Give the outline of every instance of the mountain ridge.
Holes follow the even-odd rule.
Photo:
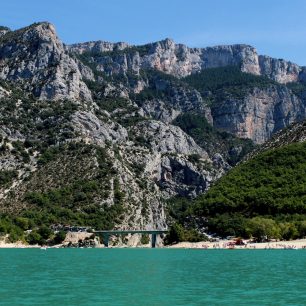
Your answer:
[[[94,227],[129,228],[166,228],[172,221],[168,213],[168,201],[178,196],[191,199],[207,191],[213,183],[225,174],[255,147],[270,139],[273,134],[295,122],[305,120],[306,88],[303,82],[303,68],[289,62],[259,57],[254,47],[244,45],[191,48],[168,39],[142,46],[131,46],[124,43],[113,44],[99,41],[69,46],[64,45],[57,36],[54,26],[47,22],[41,22],[16,31],[6,31],[0,38],[0,211],[13,224],[3,231],[11,233],[17,231],[21,235],[18,218],[26,218],[30,228],[50,226],[55,222],[80,224]]]
[[[201,48],[194,47],[192,48],[180,43],[176,44],[172,39],[167,38],[163,40],[142,45],[131,45],[122,42],[114,43],[102,41],[95,41],[66,45],[70,50],[81,54],[84,52],[105,52],[117,50],[122,51],[129,48],[136,47],[147,47],[150,53],[159,48],[166,50],[174,50],[177,54],[181,53],[181,57],[188,56],[192,59],[187,70],[183,71],[181,75],[177,72],[172,72],[176,76],[183,77],[193,73],[198,72],[206,68],[213,68],[231,65],[241,65],[241,70],[252,74],[268,76],[271,79],[281,83],[286,83],[300,80],[305,78],[305,67],[286,60],[273,58],[266,55],[258,55],[257,50],[252,46],[244,44],[223,45],[219,45]],[[166,69],[164,72],[168,72]]]

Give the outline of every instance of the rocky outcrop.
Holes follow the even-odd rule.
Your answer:
[[[52,100],[69,99],[91,100],[91,94],[84,82],[82,80],[81,74],[75,61],[69,57],[63,45],[57,36],[53,25],[43,22],[15,31],[5,33],[0,39],[0,78],[6,80],[18,82],[22,84],[24,88],[33,92],[35,96],[41,99],[48,99]]]
[[[129,47],[129,44],[122,42],[114,43],[102,41],[90,41],[92,42],[78,43],[67,46],[71,52],[76,52],[80,54],[84,53],[85,52],[90,52],[97,53],[102,52],[119,51],[123,50]]]
[[[192,198],[208,189],[213,181],[214,181],[228,170],[228,164],[223,161],[221,156],[210,158],[205,150],[198,146],[191,137],[182,131],[179,127],[153,120],[149,120],[140,123],[131,130],[136,139],[140,137],[145,141],[149,151],[139,156],[130,156],[134,163],[144,165],[144,175],[157,184],[164,198],[168,198],[177,195],[186,196]]]
[[[10,94],[10,92],[6,89],[0,86],[0,98],[8,97]]]
[[[245,156],[244,160],[246,160],[250,159],[259,154],[265,151],[270,150],[288,145],[293,143],[304,142],[306,141],[306,122],[304,121],[300,121],[302,122],[297,122],[292,124],[285,129],[279,131],[273,135],[270,139],[247,155]]]
[[[107,141],[114,143],[121,142],[125,141],[128,136],[126,129],[114,122],[105,118],[106,120],[102,121],[94,114],[92,112],[78,111],[72,117],[71,121],[73,125],[75,130],[78,134],[81,139],[88,143],[92,143],[104,146]]]
[[[6,27],[0,26],[0,37],[11,31],[8,27]]]
[[[305,117],[305,103],[286,88],[272,85],[268,88],[255,88],[242,99],[228,98],[221,102],[208,107],[203,101],[202,97],[196,90],[180,87],[179,85],[171,86],[170,82],[159,78],[155,82],[152,88],[157,91],[167,91],[167,98],[155,98],[146,100],[142,102],[140,113],[141,115],[168,123],[172,122],[180,113],[193,111],[202,114],[206,119],[217,128],[234,134],[239,137],[252,139],[255,143],[262,143],[269,139],[273,133],[296,121],[301,120]],[[265,76],[279,83],[288,83],[306,79],[305,69],[293,63],[279,59],[275,59],[265,56],[258,55],[256,49],[247,45],[218,46],[205,48],[189,48],[181,44],[176,44],[170,38],[162,41],[141,46],[127,47],[120,52],[100,54],[96,58],[93,54],[92,61],[97,64],[97,69],[109,75],[115,75],[119,74],[126,75],[133,74],[139,78],[141,69],[154,69],[178,77],[182,77],[209,68],[225,66],[239,66],[243,72]],[[82,52],[82,48],[73,47],[74,52]],[[144,87],[150,86],[144,83]]]
[[[266,56],[259,56],[258,58],[259,60],[260,74],[266,76],[271,79],[275,81],[280,83],[284,83],[295,82],[299,80],[299,75],[301,71],[302,68],[298,66],[298,65],[282,59],[277,59]]]
[[[144,116],[148,117],[165,122],[170,123],[180,114],[186,112],[196,112],[206,117],[209,122],[211,122],[210,110],[204,102],[202,96],[197,90],[178,85],[159,78],[154,83],[154,89],[158,91],[168,92],[167,93],[164,98],[156,98],[152,100],[147,100],[142,103],[141,107]]]
[[[8,177],[4,185],[0,187],[1,196],[0,207],[4,212],[38,207],[44,203],[51,207],[54,199],[64,193],[71,193],[65,201],[56,202],[59,209],[74,209],[78,217],[85,212],[93,216],[101,216],[101,212],[119,228],[165,228],[168,223],[166,211],[166,200],[174,196],[194,197],[208,190],[212,183],[230,169],[224,158],[225,154],[239,156],[244,149],[243,141],[218,130],[223,130],[243,138],[249,138],[258,143],[266,141],[273,133],[295,121],[305,118],[305,103],[291,92],[286,86],[269,82],[234,85],[218,95],[225,88],[200,93],[193,85],[178,79],[204,69],[232,65],[240,67],[242,71],[258,75],[264,75],[277,82],[284,83],[306,79],[306,70],[292,63],[258,55],[255,48],[245,45],[220,46],[204,48],[188,48],[169,39],[141,46],[130,46],[124,43],[93,42],[64,46],[57,37],[53,26],[48,23],[39,23],[17,31],[12,31],[0,27],[0,78],[8,82],[0,82],[1,115],[0,120],[0,164]],[[185,129],[194,139],[177,126],[171,124],[178,115],[187,113],[188,121],[199,120],[193,127],[191,122],[186,122],[189,127]],[[34,202],[24,196],[29,192],[40,193]],[[216,129],[205,122],[198,124],[204,116]],[[53,189],[51,202],[45,199]],[[64,100],[51,103],[43,100]]]
[[[268,140],[272,134],[296,121],[302,120],[305,116],[305,104],[298,98],[292,94],[290,90],[283,86],[270,86],[269,88],[263,89],[256,88],[243,98],[243,100],[231,98],[225,100],[212,106],[212,113],[214,126],[222,130],[228,131],[241,138],[250,138],[255,142],[260,144]]]
[[[141,46],[129,46],[123,43],[113,44],[101,41],[76,44],[69,46],[70,51],[81,54],[85,52],[99,53],[97,61],[99,65],[99,70],[111,75],[131,71],[138,73],[140,69],[156,69],[180,78],[200,71],[203,69],[227,66],[239,66],[243,72],[251,73],[257,75],[262,75],[280,83],[286,83],[299,80],[299,76],[302,68],[295,64],[281,59],[276,59],[266,56],[258,55],[257,51],[254,47],[242,44],[232,45],[226,45],[203,48],[190,48],[182,44],[176,44],[172,39],[165,39],[165,40]],[[108,53],[102,54],[108,51],[124,51],[112,55]]]
[[[158,152],[162,154],[170,153],[181,154],[198,154],[204,158],[208,158],[207,153],[195,143],[193,139],[182,131],[179,127],[152,120],[146,120],[136,125],[134,129],[135,135],[140,135],[150,143],[150,145],[154,152]]]
[[[211,47],[203,49],[202,61],[204,62],[204,68],[211,68],[227,66],[240,66],[242,71],[258,75],[260,73],[258,65],[258,59],[257,52],[255,48],[247,45],[231,45],[227,46],[221,46]]]

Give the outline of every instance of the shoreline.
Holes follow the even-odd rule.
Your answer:
[[[178,249],[182,248],[191,249],[245,249],[249,250],[256,249],[306,249],[306,239],[296,239],[298,240],[283,241],[263,242],[259,242],[259,243],[247,241],[245,245],[235,245],[235,240],[222,240],[218,242],[182,242],[172,245],[165,247],[168,248],[174,248]]]
[[[234,245],[235,241],[233,240],[224,240],[217,242],[209,242],[205,241],[199,242],[181,242],[176,244],[165,246],[157,246],[157,248],[170,249],[244,249],[248,250],[259,249],[306,249],[306,239],[297,239],[299,240],[281,241],[266,242],[256,243],[247,241],[245,245]],[[22,242],[9,243],[5,242],[0,242],[0,249],[13,248],[23,249],[28,248],[43,248],[41,249],[50,248],[67,248],[66,243],[51,246],[29,245]],[[136,246],[131,246],[121,245],[119,246],[111,246],[108,248],[150,248],[150,245]],[[95,248],[105,248],[101,245]]]

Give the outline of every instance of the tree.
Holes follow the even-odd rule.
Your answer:
[[[38,232],[43,239],[48,239],[50,236],[52,232],[47,226],[41,226],[38,231]]]
[[[24,230],[28,230],[29,228],[29,220],[28,218],[20,217],[16,217],[15,221],[16,225],[23,229]]]
[[[65,240],[66,236],[66,232],[64,231],[61,231],[57,232],[55,236],[53,241],[54,241],[55,244],[59,244],[63,242]]]
[[[298,229],[300,237],[305,237],[306,235],[306,221],[301,221],[298,225]]]
[[[144,245],[149,244],[150,240],[149,235],[147,234],[142,234],[140,242]]]
[[[32,245],[36,244],[40,244],[42,239],[41,235],[36,231],[33,230],[27,237],[26,239],[28,243]]]
[[[165,240],[166,244],[177,243],[185,240],[184,229],[182,225],[177,223],[174,223],[170,228],[168,235],[167,235]]]
[[[294,223],[285,222],[287,223],[282,223],[279,225],[280,229],[280,232],[282,239],[287,240],[297,239],[299,236],[299,232],[297,228]]]
[[[280,238],[280,232],[279,228],[274,220],[259,217],[255,217],[255,218],[250,219],[247,224],[247,232],[258,241],[260,242],[265,240],[269,240],[272,238]]]

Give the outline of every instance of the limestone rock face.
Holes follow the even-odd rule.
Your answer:
[[[0,86],[0,98],[7,97],[10,95],[10,92],[4,88]]]
[[[179,127],[153,120],[149,120],[140,123],[133,128],[132,132],[137,137],[141,136],[145,139],[150,148],[150,152],[146,153],[142,158],[133,157],[136,162],[145,165],[144,171],[146,176],[158,184],[164,197],[168,198],[178,194],[182,196],[194,197],[198,194],[206,191],[214,180],[222,175],[229,167],[226,162],[221,163],[217,163],[208,156],[207,152],[196,144],[192,138],[182,131]],[[198,163],[191,162],[189,156],[198,156]]]
[[[168,194],[168,196],[176,196],[174,195],[187,196],[193,198],[198,194],[205,192],[209,187],[212,182],[215,178],[213,174],[207,172],[201,171],[198,168],[183,157],[177,156],[168,156],[162,158],[161,161],[159,185],[165,194]]]
[[[286,83],[299,80],[299,75],[302,70],[302,68],[295,64],[281,59],[276,59],[266,56],[258,55],[257,51],[254,47],[242,44],[232,45],[225,45],[203,48],[190,48],[182,44],[176,44],[172,39],[166,39],[161,41],[138,47],[133,46],[123,43],[117,43],[113,44],[101,41],[76,44],[69,46],[69,50],[76,53],[81,54],[85,52],[100,52],[99,57],[99,70],[111,75],[131,71],[138,73],[140,69],[155,69],[175,76],[180,78],[200,71],[203,69],[227,66],[239,66],[243,72],[265,76],[280,83]],[[103,55],[103,52],[112,51],[123,51],[113,56],[107,54]]]
[[[228,46],[221,46],[211,47],[203,49],[203,54],[202,59],[204,63],[204,68],[210,68],[226,66],[241,66],[241,71],[259,75],[260,73],[258,62],[258,57],[256,49],[250,46],[246,45],[230,45]]]
[[[194,111],[206,117],[209,122],[211,122],[210,111],[206,104],[205,104],[201,95],[197,90],[178,86],[173,86],[167,82],[163,80],[156,80],[155,86],[157,90],[165,90],[169,93],[167,98],[163,99],[161,98],[148,101],[144,102],[141,107],[145,116],[158,120],[165,122],[170,123],[181,113]]]
[[[140,114],[169,124],[181,113],[194,111],[203,115],[215,127],[234,134],[239,137],[252,139],[255,143],[262,143],[270,138],[272,134],[289,124],[305,117],[305,104],[300,97],[295,96],[292,92],[284,87],[270,86],[269,88],[261,89],[256,88],[242,99],[229,98],[216,105],[208,107],[198,92],[187,88],[173,87],[163,80],[156,80],[154,86],[155,90],[168,90],[168,100],[159,98],[144,101],[141,106]],[[239,66],[243,72],[264,76],[281,84],[306,80],[306,69],[291,62],[266,56],[259,55],[254,47],[242,44],[238,45],[220,46],[201,48],[190,48],[181,44],[176,44],[170,38],[165,40],[141,46],[123,46],[120,52],[112,54],[108,53],[103,54],[104,49],[100,48],[100,55],[91,59],[97,64],[97,69],[109,75],[127,75],[131,73],[139,77],[141,69],[154,69],[181,78],[204,69],[226,66]],[[73,45],[72,50],[77,53],[82,53],[84,49],[93,51],[95,47],[94,43],[87,44]],[[147,84],[143,83],[141,88],[146,88]],[[115,47],[106,47],[110,50]]]
[[[284,83],[295,82],[299,80],[299,75],[301,71],[301,67],[293,63],[280,59],[276,59],[266,56],[259,56],[260,74],[264,75],[275,81],[280,83]]]
[[[232,65],[241,65],[242,71],[256,74],[260,74],[260,70],[258,62],[258,56],[255,48],[245,45],[220,46],[204,48],[189,48],[182,44],[176,44],[172,39],[165,39],[165,40],[138,47],[130,47],[126,44],[112,44],[104,42],[92,42],[73,45],[69,46],[69,50],[76,53],[81,54],[85,52],[100,52],[98,59],[100,70],[109,74],[124,73],[130,70],[136,72],[142,69],[156,69],[166,73],[171,74],[177,77],[183,77],[202,70],[202,69]],[[118,50],[124,50],[112,57],[108,54],[103,55],[103,52]]]
[[[228,131],[242,138],[249,138],[258,143],[262,143],[269,139],[272,134],[294,122],[301,120],[305,117],[305,104],[295,96],[285,87],[272,86],[267,89],[255,89],[242,100],[232,99],[226,100],[212,107],[212,114],[215,127]]]
[[[111,122],[102,121],[93,114],[94,113],[83,111],[79,111],[74,114],[71,120],[75,129],[80,135],[81,139],[82,139],[89,143],[94,143],[100,145],[104,145],[107,140],[114,143],[121,142],[127,139],[127,133],[126,129],[115,123],[110,121]]]
[[[6,80],[13,81],[17,81],[23,84],[25,88],[32,91],[34,95],[42,99],[58,100],[63,99],[70,99],[91,100],[91,94],[84,82],[82,80],[81,74],[75,61],[69,57],[63,45],[57,36],[54,27],[50,24],[45,22],[37,24],[15,31],[5,33],[0,39],[0,78]]]
[[[96,53],[97,52],[101,52],[118,51],[126,49],[129,45],[129,44],[122,42],[114,43],[102,41],[90,41],[92,42],[79,43],[73,44],[69,46],[69,50],[73,52],[76,52],[81,54],[85,52],[92,52]]]
[[[89,67],[83,64],[79,61],[78,62],[78,67],[82,77],[84,80],[95,81],[94,73],[92,71]]]
[[[164,153],[189,154],[198,154],[204,158],[208,158],[207,153],[196,144],[193,139],[182,131],[179,127],[162,123],[162,122],[151,120],[147,120],[137,125],[137,130],[141,131],[141,135],[150,142],[153,150],[157,152]]]
[[[306,92],[303,99],[303,83],[298,89],[273,82],[262,82],[219,88],[222,93],[207,89],[207,93],[182,78],[209,68],[238,65],[243,72],[265,76],[279,83],[306,81],[306,68],[281,60],[258,55],[256,49],[247,45],[236,45],[201,48],[190,48],[169,39],[141,46],[132,46],[125,43],[91,42],[65,46],[58,38],[51,24],[44,22],[15,31],[0,27],[0,164],[4,170],[16,170],[11,182],[0,188],[0,209],[22,208],[26,205],[25,194],[29,191],[49,192],[48,190],[71,186],[81,178],[87,181],[94,180],[99,187],[91,202],[99,208],[103,209],[120,202],[125,212],[116,222],[117,228],[167,228],[166,200],[177,195],[192,198],[204,192],[239,160],[253,144],[250,140],[248,148],[243,140],[223,132],[228,132],[242,138],[248,138],[259,144],[263,143],[279,130],[306,117]],[[77,197],[80,202],[79,211],[93,208],[82,206],[84,194]],[[174,120],[181,114],[181,124]],[[305,138],[304,127],[300,134]]]

